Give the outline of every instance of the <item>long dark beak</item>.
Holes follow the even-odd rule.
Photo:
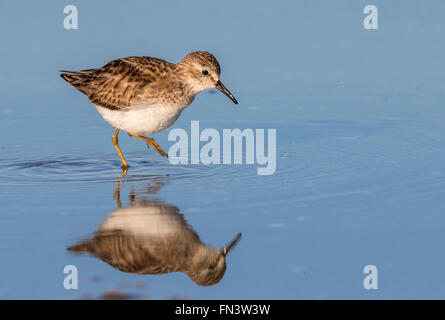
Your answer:
[[[219,90],[225,94],[227,96],[236,104],[238,104],[237,100],[235,98],[230,92],[222,83],[219,79],[215,86],[215,88]]]
[[[234,248],[237,243],[238,243],[242,236],[241,232],[240,234],[239,232],[236,236],[228,245],[224,246],[224,248],[222,250],[223,255],[226,256],[230,251],[230,250]]]

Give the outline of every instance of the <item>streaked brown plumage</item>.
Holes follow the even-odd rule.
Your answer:
[[[92,69],[77,71],[65,71],[60,76],[80,91],[88,96],[89,100],[96,105],[113,110],[127,110],[139,102],[143,94],[150,99],[165,99],[167,96],[173,100],[179,96],[190,96],[181,80],[173,81],[170,77],[175,65],[160,59],[149,57],[135,57],[133,56],[114,60],[97,69]],[[164,91],[165,86],[171,86],[174,91]]]

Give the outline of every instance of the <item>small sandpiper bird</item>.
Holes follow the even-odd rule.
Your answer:
[[[159,146],[153,138],[142,136],[144,134],[149,135],[165,129],[172,125],[187,106],[191,104],[195,96],[202,91],[211,88],[215,88],[226,94],[235,104],[239,103],[220,81],[220,65],[213,55],[205,51],[196,51],[185,56],[179,63],[175,64],[153,57],[139,57],[135,56],[113,60],[100,68],[77,71],[70,71],[60,70],[62,78],[87,96],[104,119],[117,129],[111,138],[125,170],[129,167],[118,145],[118,134],[120,130],[127,132],[130,136],[146,141],[147,147],[151,146],[162,156],[168,157],[167,153]]]

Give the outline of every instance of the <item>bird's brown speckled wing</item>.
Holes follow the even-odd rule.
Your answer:
[[[126,110],[133,104],[137,102],[138,97],[142,94],[147,86],[153,85],[155,81],[160,78],[171,68],[172,64],[161,59],[149,57],[129,57],[114,60],[101,67],[102,68],[77,71],[62,71],[61,77],[80,91],[87,95],[90,101],[94,104],[113,110]]]

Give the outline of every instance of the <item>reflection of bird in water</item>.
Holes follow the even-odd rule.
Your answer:
[[[173,272],[184,272],[196,283],[203,286],[213,285],[219,282],[224,275],[226,268],[226,256],[241,238],[240,232],[227,246],[219,249],[214,248],[202,243],[198,235],[186,221],[177,207],[155,200],[135,200],[129,207],[121,208],[109,213],[109,217],[102,222],[92,238],[83,241],[68,248],[71,252],[90,253],[118,269],[125,272],[143,274],[159,274]]]

